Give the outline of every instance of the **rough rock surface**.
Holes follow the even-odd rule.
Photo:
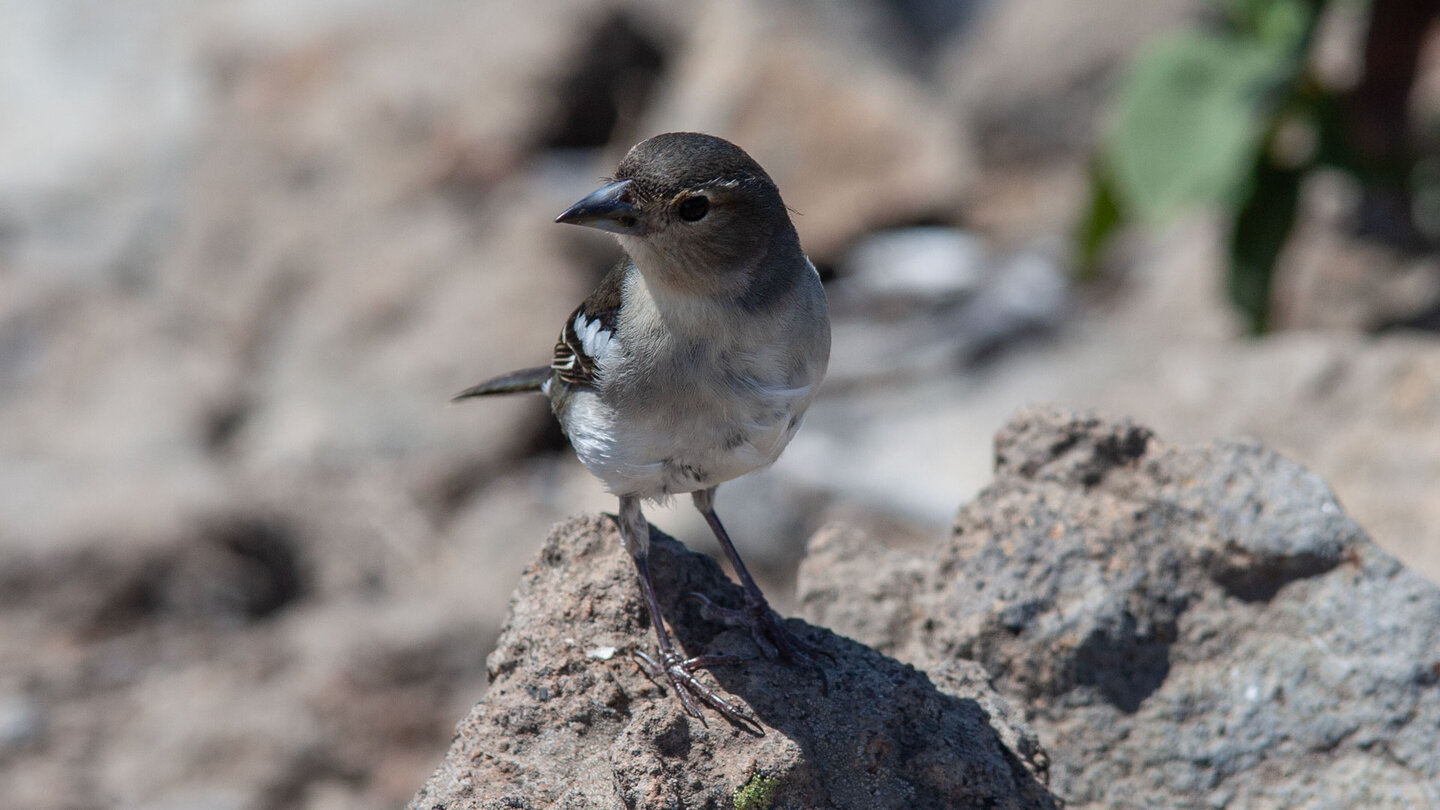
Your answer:
[[[1070,807],[1433,807],[1440,789],[1440,589],[1379,550],[1343,511],[1322,479],[1255,442],[1222,441],[1199,447],[1170,446],[1134,424],[1033,409],[1018,416],[996,439],[996,482],[960,512],[949,542],[916,553],[884,549],[837,528],[818,535],[802,568],[799,597],[807,617],[928,670],[963,659],[982,663],[1002,691],[1021,702],[1052,758],[1052,788]]]
[[[522,579],[504,633],[489,660],[490,690],[459,728],[447,759],[410,804],[415,810],[513,807],[774,808],[855,807],[1043,808],[1056,806],[1042,784],[1045,755],[972,663],[956,661],[928,675],[839,636],[791,620],[791,627],[829,654],[823,679],[813,670],[760,659],[711,671],[722,689],[745,700],[764,726],[763,737],[709,715],[707,725],[684,714],[678,701],[640,671],[629,653],[653,647],[652,633],[629,558],[610,519],[588,515],[558,526]],[[669,538],[652,531],[653,564],[669,619],[682,644],[690,652],[751,655],[754,649],[742,632],[707,623],[681,594],[697,591],[721,603],[739,605],[740,593],[711,558],[688,551]]]

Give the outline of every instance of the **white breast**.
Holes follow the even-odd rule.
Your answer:
[[[794,436],[825,372],[830,338],[823,291],[812,268],[796,299],[780,318],[737,319],[734,312],[691,298],[656,298],[637,272],[627,280],[625,319],[613,335],[593,323],[577,321],[574,327],[587,351],[597,362],[597,388],[573,390],[561,418],[579,459],[616,494],[655,498],[709,488],[773,463]]]

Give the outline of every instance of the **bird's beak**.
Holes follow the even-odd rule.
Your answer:
[[[582,225],[614,233],[628,235],[642,235],[645,231],[645,224],[638,210],[633,204],[630,192],[631,180],[623,180],[606,185],[580,200],[563,212],[554,221],[558,223]]]

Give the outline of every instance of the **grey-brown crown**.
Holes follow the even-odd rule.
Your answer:
[[[665,200],[684,192],[714,185],[749,188],[763,197],[780,197],[775,185],[761,166],[739,147],[719,137],[696,132],[675,132],[655,136],[634,146],[620,163],[615,175],[615,180],[633,180],[633,193],[637,198]]]

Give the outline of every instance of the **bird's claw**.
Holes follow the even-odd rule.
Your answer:
[[[636,649],[633,653],[637,662],[651,679],[657,681],[664,679],[670,683],[686,712],[708,727],[698,702],[710,707],[735,724],[760,736],[764,736],[764,731],[759,721],[750,715],[745,707],[733,698],[726,697],[698,680],[693,673],[698,670],[716,666],[742,663],[753,659],[745,656],[725,655],[702,655],[687,659],[674,652],[659,651],[656,658]]]

